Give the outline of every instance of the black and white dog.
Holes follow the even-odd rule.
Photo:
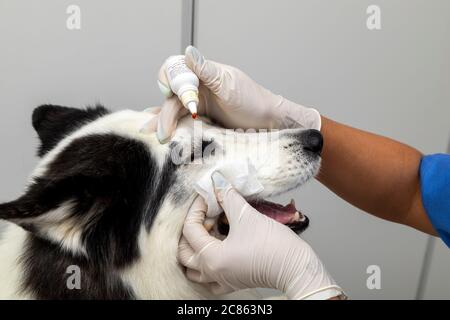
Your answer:
[[[222,159],[251,159],[264,190],[257,198],[248,200],[260,211],[298,231],[304,229],[308,223],[307,218],[297,212],[293,203],[283,206],[263,200],[267,197],[285,192],[302,184],[315,175],[319,169],[322,138],[318,131],[293,129],[268,134],[273,138],[263,143],[256,142],[260,133],[235,132],[231,133],[203,121],[203,134],[197,137],[192,133],[197,122],[188,117],[181,119],[171,142],[163,145],[158,142],[155,133],[141,130],[156,114],[150,112],[123,111],[112,113],[100,105],[83,110],[45,104],[34,110],[32,120],[41,142],[38,152],[41,159],[31,176],[29,184],[24,194],[16,200],[0,204],[0,218],[7,221],[7,228],[0,236],[0,299],[198,299],[214,297],[204,287],[187,280],[177,260],[177,249],[186,213],[196,195],[192,183]],[[74,266],[80,269],[79,288],[68,287],[69,269]],[[188,159],[193,160],[196,148],[200,150],[203,158],[207,149],[216,150],[207,154],[208,161],[183,161]],[[233,151],[224,147],[233,141]]]

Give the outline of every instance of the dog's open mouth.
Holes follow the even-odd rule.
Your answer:
[[[265,200],[258,200],[253,201],[249,201],[250,205],[258,211],[282,224],[286,225],[291,228],[294,232],[299,233],[303,232],[307,228],[309,224],[309,220],[307,216],[302,214],[295,206],[293,198],[290,203],[284,206],[276,203]],[[222,213],[218,221],[218,231],[223,235],[227,235],[229,230],[229,226],[228,221],[224,213]]]

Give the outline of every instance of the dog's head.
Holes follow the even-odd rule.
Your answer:
[[[195,195],[192,183],[221,161],[240,160],[250,160],[257,170],[258,178],[265,190],[255,198],[249,199],[258,210],[298,230],[307,226],[307,220],[296,212],[295,205],[281,206],[262,200],[267,197],[285,192],[302,184],[315,175],[319,169],[322,138],[318,131],[298,129],[264,133],[233,132],[202,122],[202,134],[195,134],[196,124],[201,123],[188,117],[181,119],[171,142],[163,145],[159,143],[154,132],[150,133],[140,129],[156,115],[150,112],[123,111],[111,113],[101,106],[83,110],[51,105],[37,107],[33,114],[33,123],[41,142],[38,153],[41,160],[32,174],[30,183],[25,193],[16,200],[0,205],[0,218],[20,225],[38,238],[53,244],[74,256],[87,257],[99,266],[105,265],[117,267],[125,266],[140,256],[140,235],[147,234],[154,228],[158,213],[165,204],[172,208],[179,207],[186,212]],[[173,236],[176,244],[181,231],[181,226]],[[184,215],[179,215],[177,225],[182,226]],[[164,214],[170,216],[171,212],[165,210]]]
[[[267,130],[233,130],[220,128],[211,124],[208,120],[196,121],[189,117],[185,117],[179,123],[170,145],[170,156],[173,162],[182,164],[178,167],[179,176],[183,177],[176,186],[182,190],[181,194],[192,194],[192,184],[205,174],[217,169],[231,165],[245,165],[249,163],[256,171],[257,178],[264,188],[261,193],[247,198],[251,205],[264,214],[280,222],[289,226],[296,232],[302,232],[308,225],[309,219],[296,209],[293,199],[290,204],[284,206],[266,200],[267,198],[286,192],[303,184],[316,174],[320,165],[320,155],[323,144],[322,136],[318,130],[312,130],[292,129],[279,131]],[[223,213],[218,222],[218,232],[226,234],[228,228],[226,218]]]

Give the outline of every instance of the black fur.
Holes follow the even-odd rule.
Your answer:
[[[98,104],[94,107],[89,107],[84,110],[48,104],[39,106],[33,111],[32,120],[32,124],[39,136],[41,143],[40,147],[38,149],[38,156],[42,156],[50,150],[63,138],[84,124],[94,120],[110,112],[102,106]]]
[[[114,268],[101,268],[92,261],[84,257],[76,257],[64,251],[57,245],[35,236],[29,236],[25,252],[20,261],[24,269],[25,278],[22,285],[22,290],[26,292],[32,291],[38,299],[54,300],[61,299],[111,299],[118,300],[134,298],[132,290],[122,282],[115,272]],[[68,278],[71,274],[67,272],[67,268],[73,265],[80,267],[80,290],[76,289],[71,290],[67,288],[67,282]]]
[[[139,258],[138,234],[143,223],[149,231],[161,204],[175,180],[175,165],[168,159],[162,169],[159,169],[148,148],[141,142],[111,134],[100,134],[83,137],[75,140],[62,151],[49,165],[45,173],[31,184],[25,194],[15,201],[0,205],[0,218],[15,222],[31,232],[27,240],[27,244],[21,260],[24,271],[23,291],[34,292],[39,299],[127,299],[134,298],[133,292],[117,277],[117,271],[128,266]],[[57,144],[59,140],[80,125],[108,113],[103,107],[76,112],[71,108],[52,106],[42,106],[37,108],[33,114],[33,124],[42,140],[39,154],[44,154]],[[41,224],[35,223],[33,219],[69,201],[74,204],[70,213],[70,223],[79,223],[86,255],[62,248],[57,239],[49,238]],[[66,283],[67,275],[66,270],[69,265],[77,265],[81,270],[81,289],[68,289]]]
[[[161,205],[168,193],[168,191],[173,185],[176,179],[175,171],[176,167],[174,163],[169,159],[167,159],[166,163],[158,174],[158,179],[154,179],[152,182],[152,190],[146,194],[147,198],[147,202],[145,220],[147,231],[149,231],[158,212]]]

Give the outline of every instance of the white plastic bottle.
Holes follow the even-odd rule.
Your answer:
[[[198,92],[199,80],[195,73],[190,70],[185,63],[185,59],[184,55],[176,55],[168,58],[165,63],[165,73],[171,89],[179,98],[184,106],[189,110],[193,118],[196,118],[197,114],[197,108],[199,100],[198,97]]]

